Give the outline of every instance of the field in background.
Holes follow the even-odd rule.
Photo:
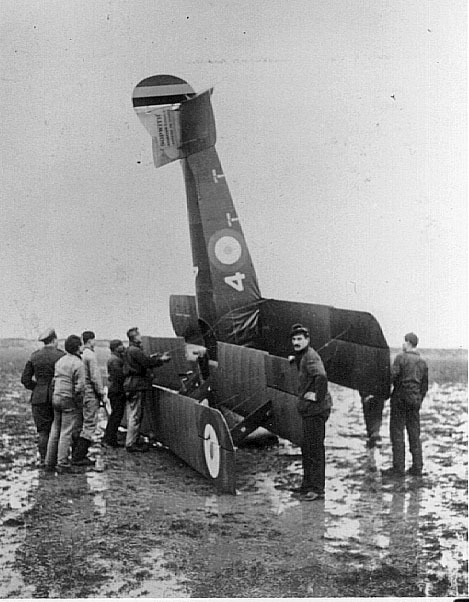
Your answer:
[[[429,380],[440,384],[445,382],[460,383],[467,383],[468,377],[468,351],[464,349],[420,349],[422,356],[427,362],[429,367]],[[41,348],[41,343],[24,339],[0,339],[0,365],[8,366],[12,369],[21,370],[32,352],[36,349]],[[96,350],[100,364],[104,365],[110,354],[108,341],[98,340]],[[391,349],[391,358],[393,359],[400,349]],[[63,348],[63,341],[60,341],[59,347]]]

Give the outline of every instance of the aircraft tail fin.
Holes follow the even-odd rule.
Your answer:
[[[135,88],[132,97],[134,109],[139,119],[152,138],[152,146],[154,163],[157,168],[170,162],[183,158],[215,145],[216,139],[216,133],[213,112],[210,101],[212,89],[196,94],[186,81],[173,76],[161,75],[144,79]]]

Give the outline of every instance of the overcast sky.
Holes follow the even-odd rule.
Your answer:
[[[145,335],[171,335],[168,301],[170,293],[193,294],[194,289],[182,170],[177,162],[155,170],[151,154],[151,140],[132,110],[131,90],[142,79],[162,72],[185,78],[197,91],[214,86],[213,102],[218,133],[217,148],[252,255],[263,297],[319,303],[371,312],[377,318],[390,345],[399,345],[405,332],[416,331],[423,347],[467,347],[467,244],[466,3],[461,0],[274,0],[264,2],[249,0],[93,0],[2,0],[0,7],[2,64],[1,109],[1,183],[0,264],[2,269],[0,336],[35,337],[44,326],[54,325],[61,337],[92,328],[99,338],[124,337],[128,327],[137,324]]]

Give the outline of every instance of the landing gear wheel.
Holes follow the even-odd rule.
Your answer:
[[[219,476],[220,468],[220,445],[217,433],[213,425],[209,423],[206,423],[204,429],[203,434],[204,444],[203,442],[204,455],[207,468],[211,477],[215,479]]]
[[[221,490],[225,492],[235,493],[235,478],[236,474],[235,457],[235,452],[229,429],[223,416],[218,409],[196,405],[197,414],[198,454],[198,470],[208,478]]]

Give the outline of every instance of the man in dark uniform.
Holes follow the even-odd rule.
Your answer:
[[[163,363],[170,361],[170,356],[168,352],[149,355],[145,353],[142,347],[142,340],[141,335],[137,327],[133,327],[126,332],[129,339],[129,345],[124,354],[124,366],[123,370],[125,378],[124,383],[124,389],[127,395],[127,407],[128,411],[127,418],[127,431],[125,447],[128,452],[138,452],[147,451],[145,446],[140,446],[138,441],[140,433],[140,428],[142,417],[143,402],[145,394],[151,387],[151,369],[163,365]]]
[[[303,500],[315,500],[324,498],[325,480],[325,449],[324,445],[325,433],[325,426],[330,414],[332,406],[332,399],[328,391],[328,380],[323,363],[319,355],[310,345],[310,335],[308,329],[300,324],[295,324],[291,330],[290,335],[295,353],[292,359],[295,363],[299,372],[298,379],[298,412],[302,415],[303,429],[302,460],[303,468],[303,480],[301,486],[293,490],[293,494],[299,494]]]
[[[111,356],[107,363],[108,380],[109,384],[108,389],[108,395],[111,406],[111,413],[102,442],[111,447],[118,447],[117,434],[120,425],[125,411],[126,395],[124,389],[124,376],[123,371],[124,357],[124,346],[121,340],[115,339],[110,342]]]
[[[55,363],[64,355],[64,351],[57,348],[58,342],[56,333],[53,328],[48,328],[39,336],[38,340],[44,343],[44,347],[34,352],[26,364],[21,377],[21,383],[28,389],[32,391],[31,400],[32,413],[38,435],[37,445],[40,457],[40,464],[44,465],[49,435],[54,417],[54,411],[52,405],[53,380]]]
[[[418,344],[418,337],[413,332],[405,335],[402,347],[403,351],[396,356],[392,368],[392,379],[393,389],[391,397],[390,435],[392,444],[393,460],[393,466],[381,473],[386,476],[403,476],[405,472],[405,450],[404,427],[407,431],[413,462],[408,474],[421,477],[423,465],[422,451],[420,437],[420,417],[419,413],[422,402],[428,390],[428,368],[426,363],[420,356],[416,348]]]

